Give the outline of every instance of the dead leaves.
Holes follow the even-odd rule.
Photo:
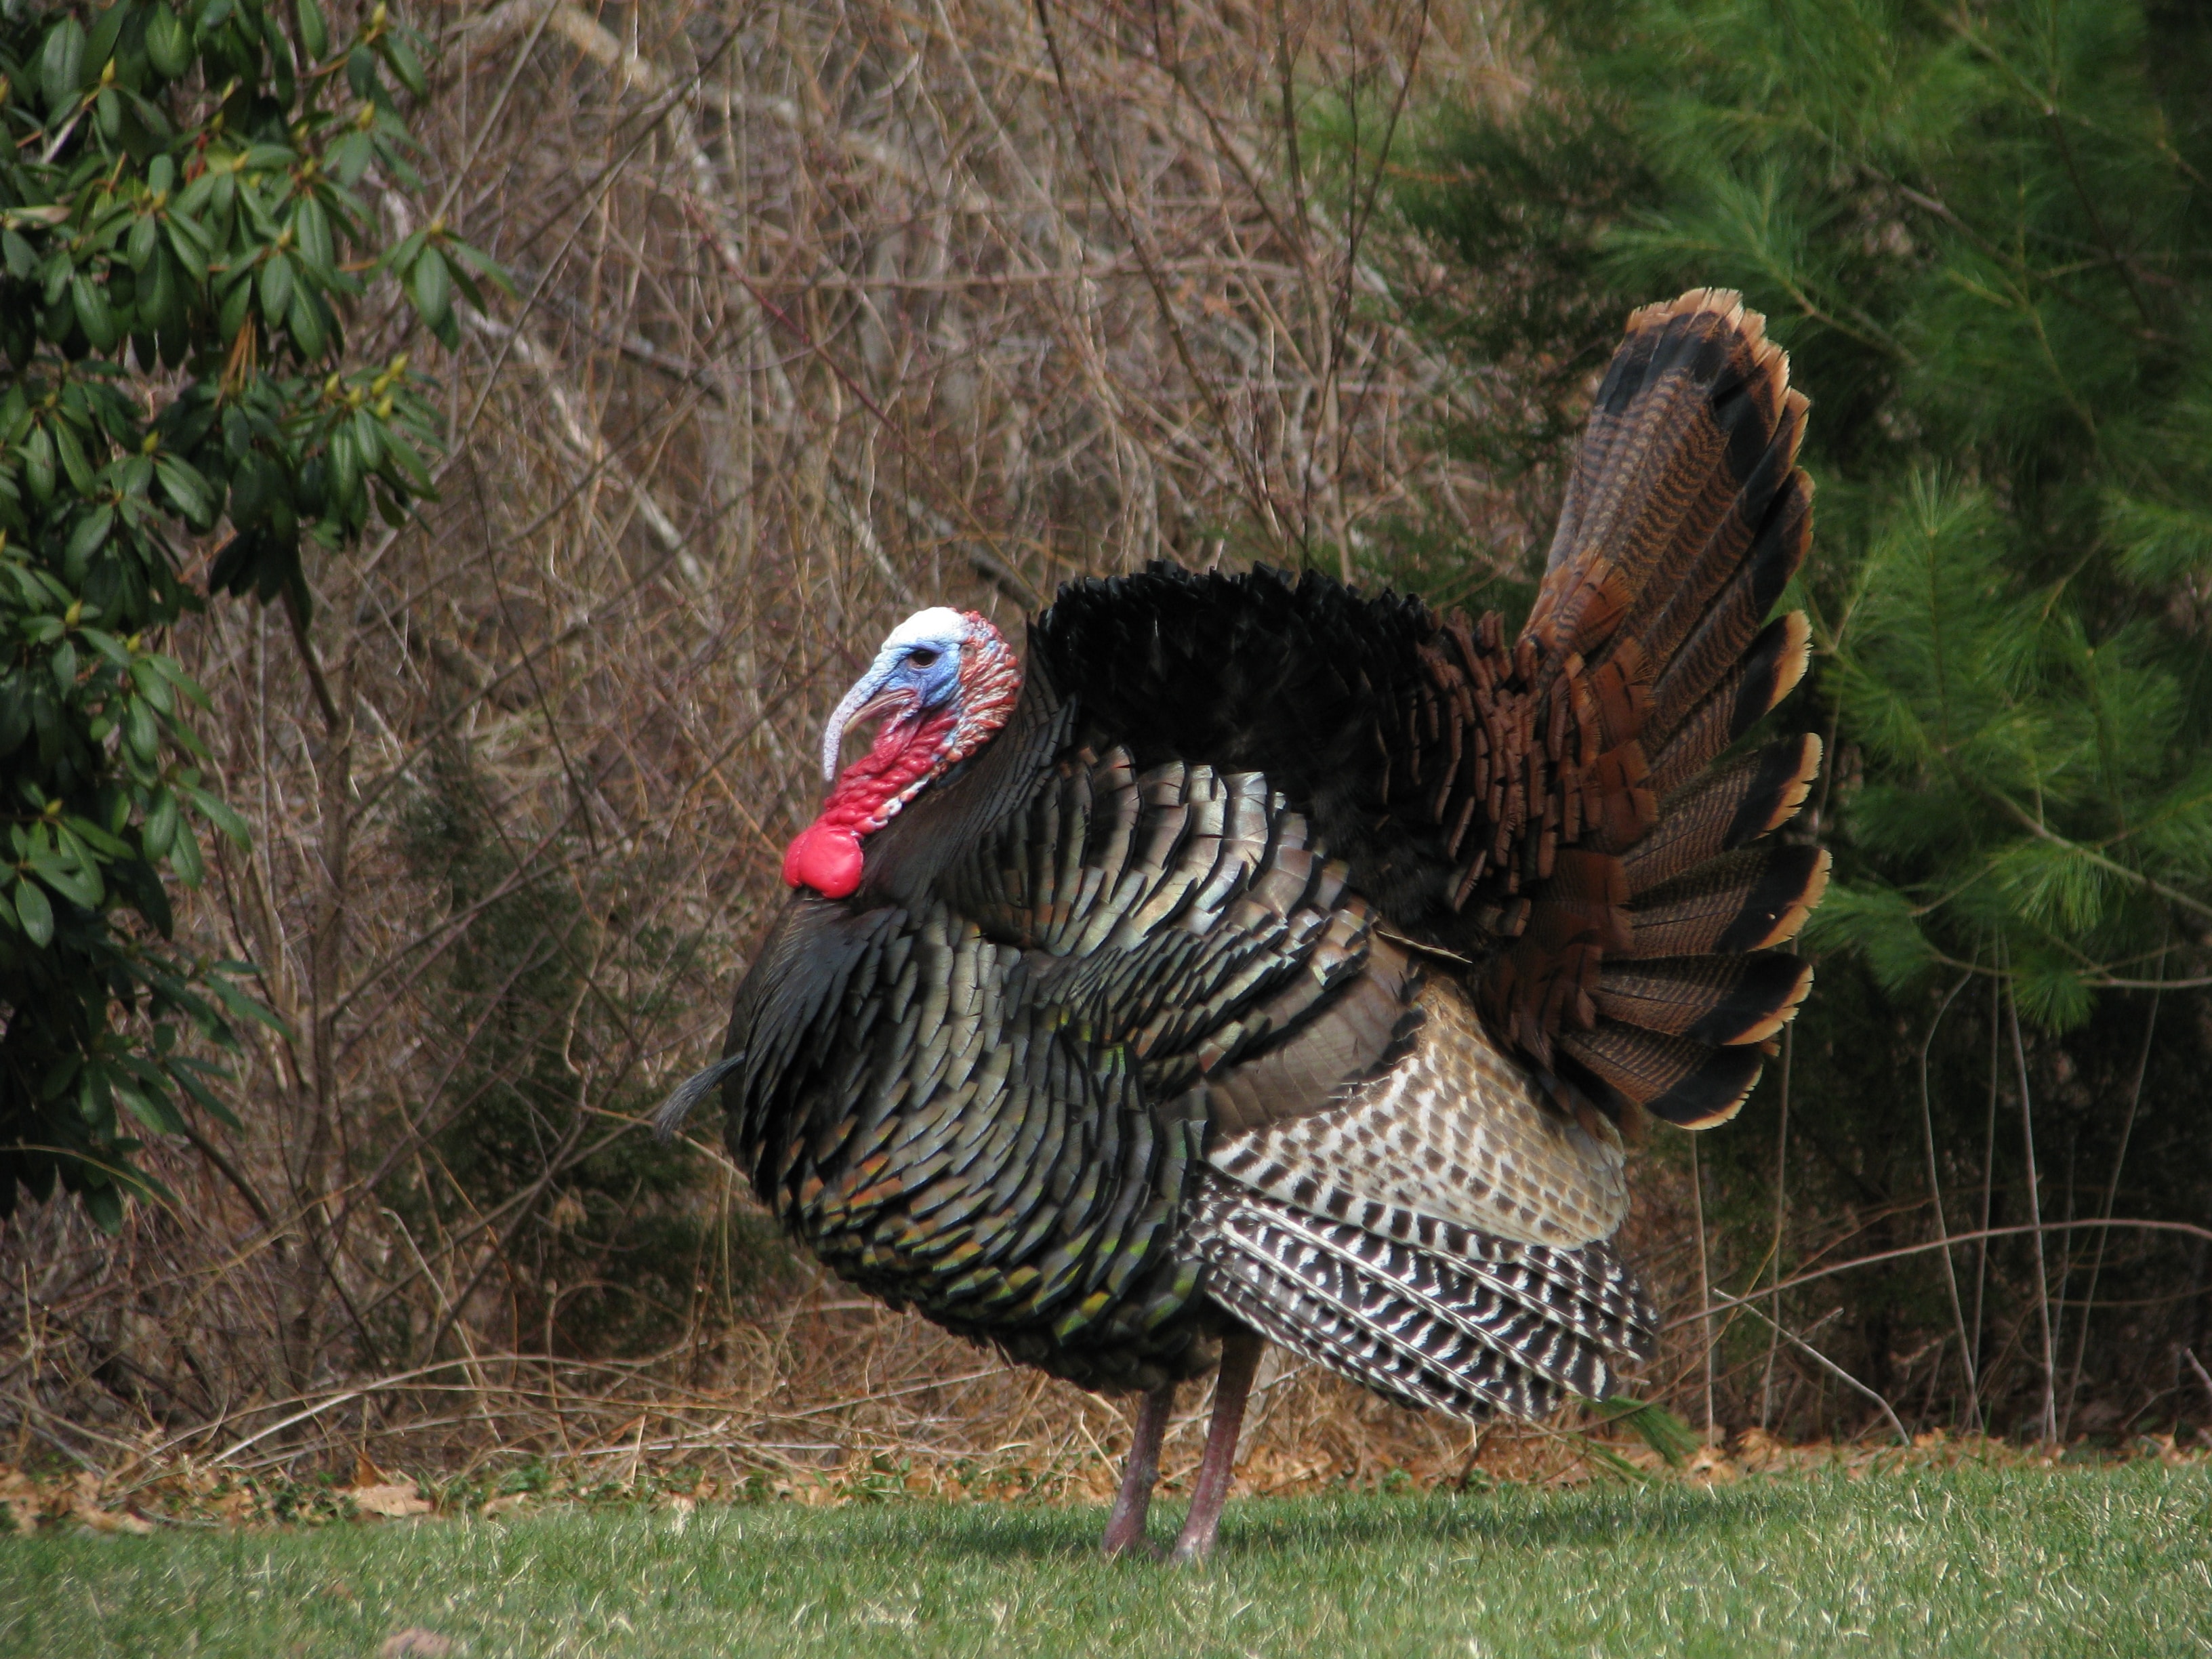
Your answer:
[[[0,1474],[0,1503],[6,1505],[9,1521],[15,1532],[27,1534],[36,1530],[45,1502],[35,1482],[20,1470],[8,1469]]]
[[[419,1495],[413,1482],[380,1484],[343,1490],[361,1515],[398,1518],[432,1514],[434,1505]]]
[[[411,1477],[386,1472],[362,1456],[346,1486],[252,1479],[187,1459],[154,1472],[137,1462],[105,1476],[88,1471],[49,1474],[0,1464],[0,1526],[25,1534],[49,1526],[74,1525],[102,1534],[149,1535],[164,1521],[216,1522],[240,1526],[275,1522],[315,1524],[358,1518],[414,1518],[435,1514],[437,1506]]]
[[[0,1466],[0,1503],[6,1505],[9,1522],[16,1533],[35,1532],[41,1525],[70,1522],[98,1533],[144,1535],[155,1531],[154,1523],[126,1504],[111,1500],[100,1477],[87,1470],[70,1477],[42,1481],[23,1470]]]
[[[155,1528],[149,1521],[126,1510],[110,1510],[85,1504],[72,1510],[73,1518],[91,1530],[102,1533],[119,1533],[140,1536],[150,1534]]]
[[[433,1514],[434,1505],[419,1494],[413,1480],[394,1478],[374,1464],[364,1453],[357,1454],[352,1484],[340,1490],[343,1496],[349,1499],[357,1513],[366,1516],[406,1518]]]

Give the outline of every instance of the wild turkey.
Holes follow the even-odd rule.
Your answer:
[[[1809,485],[1794,463],[1807,409],[1759,319],[1731,294],[1701,290],[1638,313],[1596,397],[1534,611],[1520,634],[1308,574],[1148,572],[1070,585],[1030,627],[1027,672],[980,615],[931,609],[901,624],[829,720],[820,753],[829,799],[786,859],[790,897],[738,991],[723,1060],[678,1090],[659,1115],[665,1132],[719,1083],[732,1154],[781,1223],[854,1285],[1089,1389],[1142,1391],[1133,1455],[1104,1539],[1109,1553],[1139,1545],[1176,1385],[1219,1365],[1214,1413],[1178,1557],[1210,1550],[1262,1338],[1413,1406],[1532,1416],[1608,1389],[1617,1366],[1651,1351],[1655,1316],[1608,1243],[1627,1208],[1621,1133],[1647,1115],[1698,1129],[1733,1116],[1809,984],[1807,965],[1783,951],[1825,885],[1824,854],[1760,839],[1795,813],[1819,765],[1818,739],[1787,736],[1714,765],[1800,678],[1808,651],[1802,615],[1765,618],[1809,545]],[[838,769],[847,728],[880,720],[870,754]]]

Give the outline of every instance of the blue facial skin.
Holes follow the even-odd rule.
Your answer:
[[[899,647],[887,668],[879,659],[875,672],[883,674],[877,691],[911,691],[916,711],[933,711],[951,702],[959,684],[959,641],[925,641]]]
[[[854,720],[875,714],[910,718],[942,708],[955,699],[958,690],[964,625],[951,612],[951,622],[943,629],[915,628],[928,617],[911,618],[884,645],[866,674],[847,692],[824,730],[821,761],[825,782],[835,778],[844,731]]]

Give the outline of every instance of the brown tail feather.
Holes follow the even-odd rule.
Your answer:
[[[1564,1033],[1559,1046],[1609,1094],[1605,1103],[1621,1116],[1639,1109],[1684,1127],[1704,1128],[1732,1118],[1758,1079],[1764,1055],[1757,1045],[1714,1048],[1686,1038],[1667,1036],[1612,1020],[1601,1020],[1593,1031]]]
[[[1830,865],[1826,849],[1807,847],[1753,848],[1717,858],[1635,900],[1630,912],[1632,945],[1624,956],[1633,959],[1733,953],[1771,948],[1793,939],[1825,892]]]
[[[1613,648],[1614,656],[1633,650],[1638,661],[1654,665],[1667,662],[1709,611],[1747,613],[1753,628],[1764,619],[1809,550],[1810,482],[1794,466],[1809,404],[1794,390],[1784,400],[1783,423],[1719,523],[1674,585],[1644,617],[1632,621]]]
[[[1729,647],[1728,666],[1716,669],[1704,658],[1679,657],[1652,690],[1652,715],[1645,733],[1646,751],[1671,772],[1692,773],[1743,733],[1796,686],[1809,660],[1809,628],[1803,612],[1789,612],[1744,641],[1723,641]],[[1704,752],[1680,761],[1668,753],[1673,738],[1697,731]],[[1703,629],[1690,645],[1698,648],[1710,642]]]
[[[1765,952],[1753,955],[1674,957],[1607,965],[1600,974],[1595,1002],[1599,1013],[1624,1024],[1717,1047],[1763,1041],[1785,1023],[1810,987],[1811,965],[1787,953]]]
[[[1787,822],[1802,805],[1818,772],[1823,746],[1816,734],[1806,733],[1763,747],[1729,767],[1698,777],[1663,799],[1656,826],[1621,858],[1630,894],[1644,893],[1706,860],[1743,846]]]
[[[1739,296],[1723,290],[1696,290],[1636,313],[1597,396],[1587,435],[1579,451],[1548,560],[1547,580],[1523,634],[1563,657],[1572,651],[1589,657],[1612,638],[1622,622],[1674,590],[1771,447],[1787,406],[1787,357],[1764,336],[1764,319],[1744,311]]]

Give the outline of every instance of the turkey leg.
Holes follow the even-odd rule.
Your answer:
[[[1206,1443],[1186,1522],[1170,1559],[1177,1563],[1203,1562],[1213,1547],[1220,1514],[1233,1479],[1235,1457],[1248,1397],[1264,1344],[1259,1335],[1242,1328],[1224,1336]]]
[[[1124,1476],[1102,1541],[1102,1552],[1110,1558],[1145,1544],[1150,1503],[1158,1478],[1159,1453],[1177,1386],[1171,1381],[1143,1395],[1134,1429],[1133,1443]]]

